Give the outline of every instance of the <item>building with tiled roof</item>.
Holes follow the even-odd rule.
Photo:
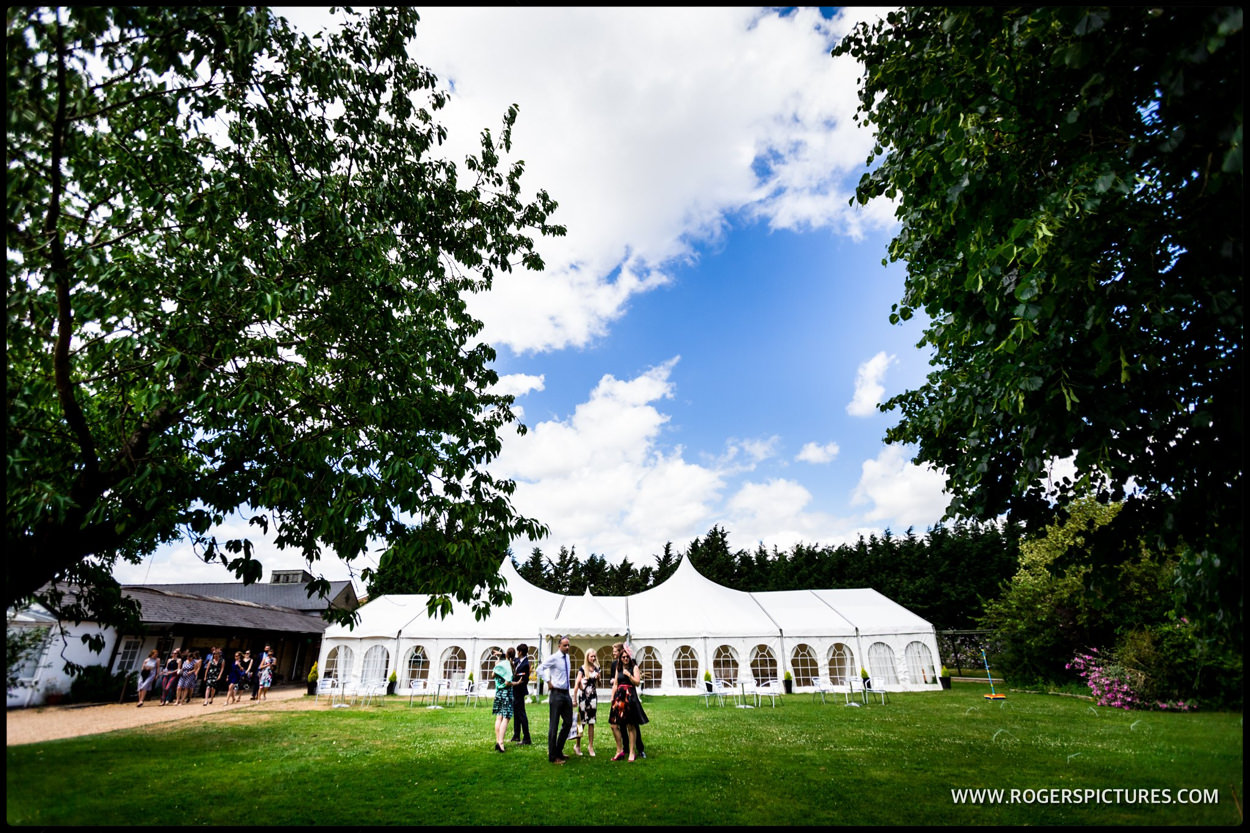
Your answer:
[[[19,685],[8,691],[8,706],[40,705],[51,695],[67,692],[72,679],[63,669],[66,660],[82,665],[105,665],[114,673],[136,671],[153,649],[166,658],[173,649],[197,650],[204,654],[218,646],[229,659],[237,651],[249,650],[258,658],[265,645],[271,645],[278,662],[274,684],[303,683],[319,652],[322,635],[329,623],[319,614],[331,607],[353,610],[360,604],[351,581],[332,582],[329,598],[309,597],[306,586],[314,578],[303,570],[273,572],[270,583],[198,583],[122,586],[122,594],[139,602],[141,627],[136,633],[124,633],[92,623],[61,623],[38,607],[19,612],[9,611],[9,628],[43,628],[46,634],[42,647],[23,664]],[[90,632],[104,636],[104,650],[99,654],[87,651],[80,637]]]
[[[237,583],[185,583],[140,585],[144,588],[168,592],[220,598],[281,607],[318,615],[328,607],[353,610],[360,604],[351,581],[331,581],[329,596],[324,599],[314,595],[310,598],[307,591],[307,585],[314,577],[305,570],[273,571],[269,583],[258,582],[248,585]]]

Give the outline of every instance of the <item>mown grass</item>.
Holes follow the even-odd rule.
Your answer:
[[[600,728],[596,759],[574,758],[563,768],[546,763],[546,707],[530,706],[535,745],[495,754],[489,708],[410,709],[403,700],[375,707],[261,714],[235,712],[208,723],[171,724],[6,749],[7,823],[14,825],[492,825],[504,822],[539,825],[1018,824],[1239,824],[1242,789],[1242,715],[1230,713],[1150,714],[1098,708],[1076,698],[1012,693],[1000,704],[983,700],[984,686],[957,683],[952,691],[892,696],[890,704],[852,708],[795,694],[775,709],[706,708],[701,698],[648,697],[647,761],[612,763],[613,744],[606,724]],[[1168,791],[1174,803],[1041,803],[1029,790],[1097,790]],[[951,790],[969,788],[1020,790],[1018,803],[955,803]],[[1176,804],[1180,790],[1219,791],[1216,804]]]

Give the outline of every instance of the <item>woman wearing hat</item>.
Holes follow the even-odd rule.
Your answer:
[[[617,745],[617,753],[612,760],[617,761],[625,759],[623,736],[627,737],[629,744],[628,762],[635,761],[638,748],[637,728],[644,720],[636,690],[641,678],[639,666],[634,660],[627,646],[621,645],[619,660],[615,665],[616,672],[613,678],[613,687],[609,722],[612,726]]]

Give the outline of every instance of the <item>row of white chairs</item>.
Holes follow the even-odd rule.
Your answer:
[[[727,699],[739,700],[745,698],[752,698],[756,707],[760,706],[765,697],[769,698],[771,706],[775,707],[777,699],[782,693],[782,686],[780,681],[774,679],[762,682],[752,680],[744,685],[735,686],[722,679],[712,679],[710,687],[706,686],[703,692],[705,700],[705,706],[710,706],[711,701],[715,698],[719,705],[724,706]]]
[[[463,700],[466,705],[472,704],[476,706],[480,699],[493,699],[494,693],[488,682],[475,682],[465,679],[443,680],[414,680],[407,689],[397,690],[397,694],[408,694],[410,706],[417,700],[451,703]],[[386,679],[341,681],[335,678],[321,678],[318,682],[315,699],[317,703],[324,696],[333,704],[367,705],[376,702],[386,693],[387,683]]]
[[[848,676],[846,688],[836,687],[822,677],[813,680],[813,700],[818,696],[822,703],[826,702],[826,696],[836,696],[839,692],[845,696],[845,704],[852,704],[855,699],[859,699],[866,705],[869,697],[878,698],[883,706],[887,701],[887,693],[884,689],[868,687],[862,678]]]
[[[349,680],[345,681],[330,677],[328,678],[319,678],[314,701],[319,702],[322,697],[327,697],[331,704],[367,705],[385,694],[387,687],[386,679],[364,680]]]
[[[762,683],[752,680],[744,685],[735,686],[722,679],[712,679],[710,687],[706,685],[703,693],[706,707],[714,700],[723,707],[727,699],[739,700],[744,696],[754,699],[755,706],[761,706],[763,698],[768,697],[771,705],[775,707],[777,698],[782,692],[781,682],[774,679]],[[847,705],[858,699],[866,705],[870,697],[879,700],[882,705],[887,704],[887,692],[879,688],[871,688],[860,678],[849,678],[845,687],[836,687],[825,678],[813,678],[813,700],[818,696],[823,704],[827,696],[833,696],[839,693],[843,694]]]

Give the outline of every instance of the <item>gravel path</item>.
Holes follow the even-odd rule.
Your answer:
[[[219,694],[212,705],[204,706],[202,697],[182,706],[159,706],[159,699],[149,700],[140,708],[135,703],[80,706],[50,706],[8,710],[6,717],[6,745],[16,745],[106,732],[182,720],[206,721],[223,719],[222,714],[246,709],[251,713],[330,708],[326,700],[314,705],[314,698],[308,697],[302,685],[271,689],[265,701],[252,701],[246,697],[238,703],[226,705],[224,695]]]

